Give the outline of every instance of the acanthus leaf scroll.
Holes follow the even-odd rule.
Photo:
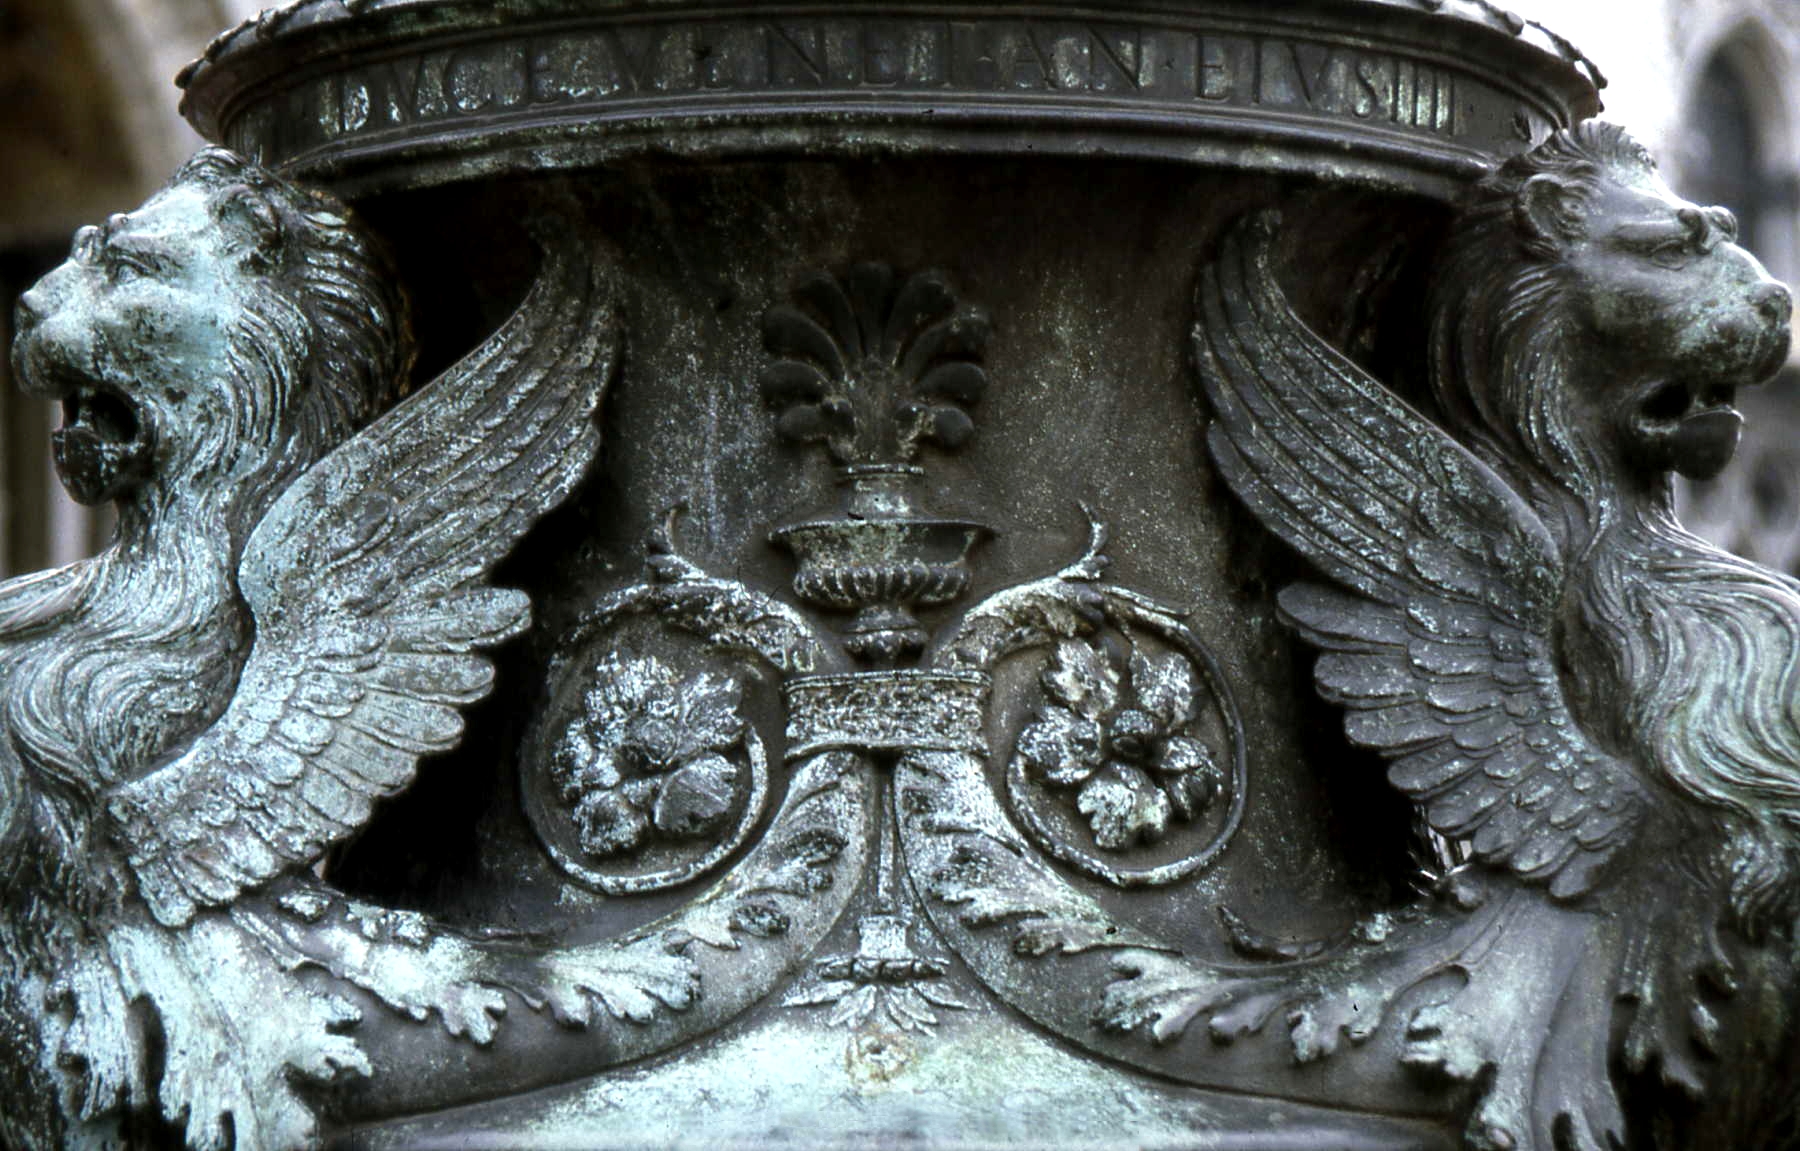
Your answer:
[[[557,698],[614,693],[595,678],[609,668],[640,679],[646,656],[618,664],[615,645],[650,643],[660,659],[742,659],[781,679],[788,768],[842,755],[881,803],[868,911],[856,920],[857,951],[816,960],[813,975],[783,1000],[791,1009],[827,1008],[830,1021],[929,1033],[944,1011],[965,1010],[921,932],[931,925],[968,961],[972,955],[933,908],[923,922],[913,909],[915,888],[958,908],[958,921],[1014,927],[1016,954],[1026,956],[1165,946],[1120,925],[1037,856],[1047,853],[1114,887],[1162,885],[1192,877],[1216,860],[1241,824],[1247,790],[1247,756],[1235,703],[1211,653],[1176,610],[1104,581],[1106,531],[1096,522],[1087,554],[1054,576],[999,591],[935,630],[913,613],[951,604],[971,585],[972,551],[992,529],[924,507],[925,447],[955,452],[974,434],[965,411],[989,386],[981,357],[990,326],[982,312],[959,305],[942,272],[898,274],[883,265],[858,264],[847,275],[811,274],[764,318],[765,339],[774,360],[761,379],[784,436],[803,446],[819,443],[835,463],[840,506],[774,529],[770,540],[795,555],[794,607],[736,580],[714,577],[678,553],[675,512],[646,547],[650,579],[597,600],[551,672]],[[1016,809],[1031,838],[1016,833],[988,773],[992,676],[998,663],[1033,650],[1087,650],[1103,628],[1127,670],[1127,691],[1114,708],[1121,762],[1141,760],[1179,794],[1183,827],[1168,859],[1105,861],[1075,842],[1066,823],[1033,813],[1043,797],[1015,783]],[[937,756],[987,799],[969,797],[1005,852],[1025,855],[992,874],[972,864],[961,823],[921,817],[934,803],[909,780],[916,766]],[[557,748],[553,723],[526,767],[525,801],[553,856],[559,856],[547,816],[558,785],[543,775]],[[705,652],[619,632],[626,617],[639,617],[657,631],[697,638]],[[665,873],[655,885],[683,883],[721,860],[733,845],[720,841],[693,871]],[[666,685],[699,683],[708,672],[673,670],[656,674]],[[681,714],[694,690],[682,686],[662,706],[669,715]],[[837,616],[835,634],[813,622],[808,607]],[[800,951],[788,951],[787,966],[754,977],[792,975]],[[590,885],[595,879],[563,862],[564,870]],[[1027,993],[1003,983],[1005,999]]]

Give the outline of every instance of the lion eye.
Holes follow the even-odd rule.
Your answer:
[[[1635,237],[1626,245],[1641,257],[1663,268],[1676,270],[1686,267],[1703,253],[1694,235],[1685,231],[1674,233],[1665,232],[1660,234]]]
[[[145,276],[154,275],[158,269],[150,258],[114,247],[107,250],[105,259],[108,277],[116,283],[126,283]]]
[[[1664,217],[1628,222],[1615,229],[1614,237],[1623,250],[1666,269],[1682,269],[1702,256],[1709,249],[1706,241],[1709,230],[1706,221],[1696,210],[1687,209],[1672,219]]]
[[[1740,228],[1738,219],[1734,213],[1724,207],[1714,207],[1706,210],[1706,214],[1713,226],[1723,237],[1726,243],[1735,243],[1739,240]]]
[[[1649,252],[1650,259],[1659,266],[1667,269],[1678,270],[1687,266],[1695,259],[1698,254],[1690,240],[1682,239],[1658,245]]]

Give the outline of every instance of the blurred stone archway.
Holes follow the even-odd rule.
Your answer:
[[[1695,200],[1727,204],[1741,217],[1744,240],[1780,279],[1800,284],[1800,13],[1787,0],[1689,0],[1678,6],[1674,25],[1680,119],[1664,151],[1672,183]],[[1683,487],[1681,498],[1682,519],[1698,534],[1760,563],[1800,574],[1800,355],[1797,351],[1787,370],[1768,385],[1739,398],[1747,423],[1738,459],[1719,480]]]
[[[9,346],[13,301],[20,292],[62,257],[73,229],[139,202],[201,141],[178,115],[174,75],[221,29],[255,12],[256,0],[0,0],[0,347]],[[71,561],[93,551],[111,531],[108,521],[68,502],[57,486],[47,454],[47,437],[57,418],[49,405],[15,394],[8,367],[0,363],[0,575]]]

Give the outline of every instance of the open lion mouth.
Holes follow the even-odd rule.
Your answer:
[[[1736,451],[1744,420],[1735,406],[1737,384],[1716,381],[1699,384],[1668,380],[1653,387],[1639,406],[1634,427],[1641,446],[1648,452],[1647,463],[1659,470],[1674,470],[1691,479],[1711,479],[1724,469]]]
[[[79,359],[40,335],[34,322],[24,323],[14,349],[14,363],[24,392],[61,403],[63,423],[52,435],[53,460],[64,486],[78,503],[93,505],[120,498],[146,481],[152,472],[156,436],[146,410],[125,391],[106,381],[93,379],[69,361]]]
[[[1677,382],[1665,382],[1652,392],[1643,407],[1643,415],[1649,420],[1661,422],[1678,422],[1693,416],[1719,411],[1735,410],[1736,385],[1715,383],[1699,387]]]
[[[83,386],[62,396],[63,425],[53,433],[52,441],[56,468],[71,496],[80,503],[92,505],[119,498],[144,481],[150,472],[154,444],[147,424],[126,398],[102,387]]]
[[[65,434],[78,431],[106,443],[125,444],[136,442],[142,431],[137,414],[125,399],[104,391],[86,390],[62,398],[64,422],[62,430]]]
[[[26,391],[41,397],[60,401],[64,422],[51,436],[55,468],[70,494],[79,503],[93,505],[120,498],[150,476],[155,439],[148,421],[130,398],[111,386],[94,382],[28,356],[22,357],[21,373]]]

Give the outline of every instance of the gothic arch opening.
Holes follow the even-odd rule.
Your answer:
[[[1800,258],[1792,221],[1800,210],[1800,139],[1796,141],[1791,70],[1771,33],[1753,18],[1740,24],[1699,57],[1699,66],[1690,72],[1683,109],[1676,182],[1683,193],[1698,201],[1724,204],[1739,214],[1744,245],[1761,254],[1776,275],[1791,281],[1800,278]]]
[[[1739,216],[1741,242],[1753,250],[1758,250],[1762,220],[1768,215],[1771,191],[1764,177],[1765,165],[1749,81],[1729,51],[1716,52],[1699,72],[1687,111],[1691,135],[1692,165],[1684,180],[1688,195],[1700,202],[1724,204]]]
[[[1760,256],[1775,275],[1792,283],[1800,277],[1800,239],[1794,224],[1800,213],[1800,141],[1795,140],[1790,70],[1775,38],[1753,18],[1733,27],[1708,50],[1698,53],[1687,80],[1672,180],[1678,191],[1696,202],[1726,205],[1740,218],[1740,242]],[[1682,517],[1701,536],[1754,560],[1790,571],[1800,571],[1800,398],[1800,371],[1791,368],[1771,383],[1739,398],[1747,423],[1736,464],[1715,482],[1682,486]]]

